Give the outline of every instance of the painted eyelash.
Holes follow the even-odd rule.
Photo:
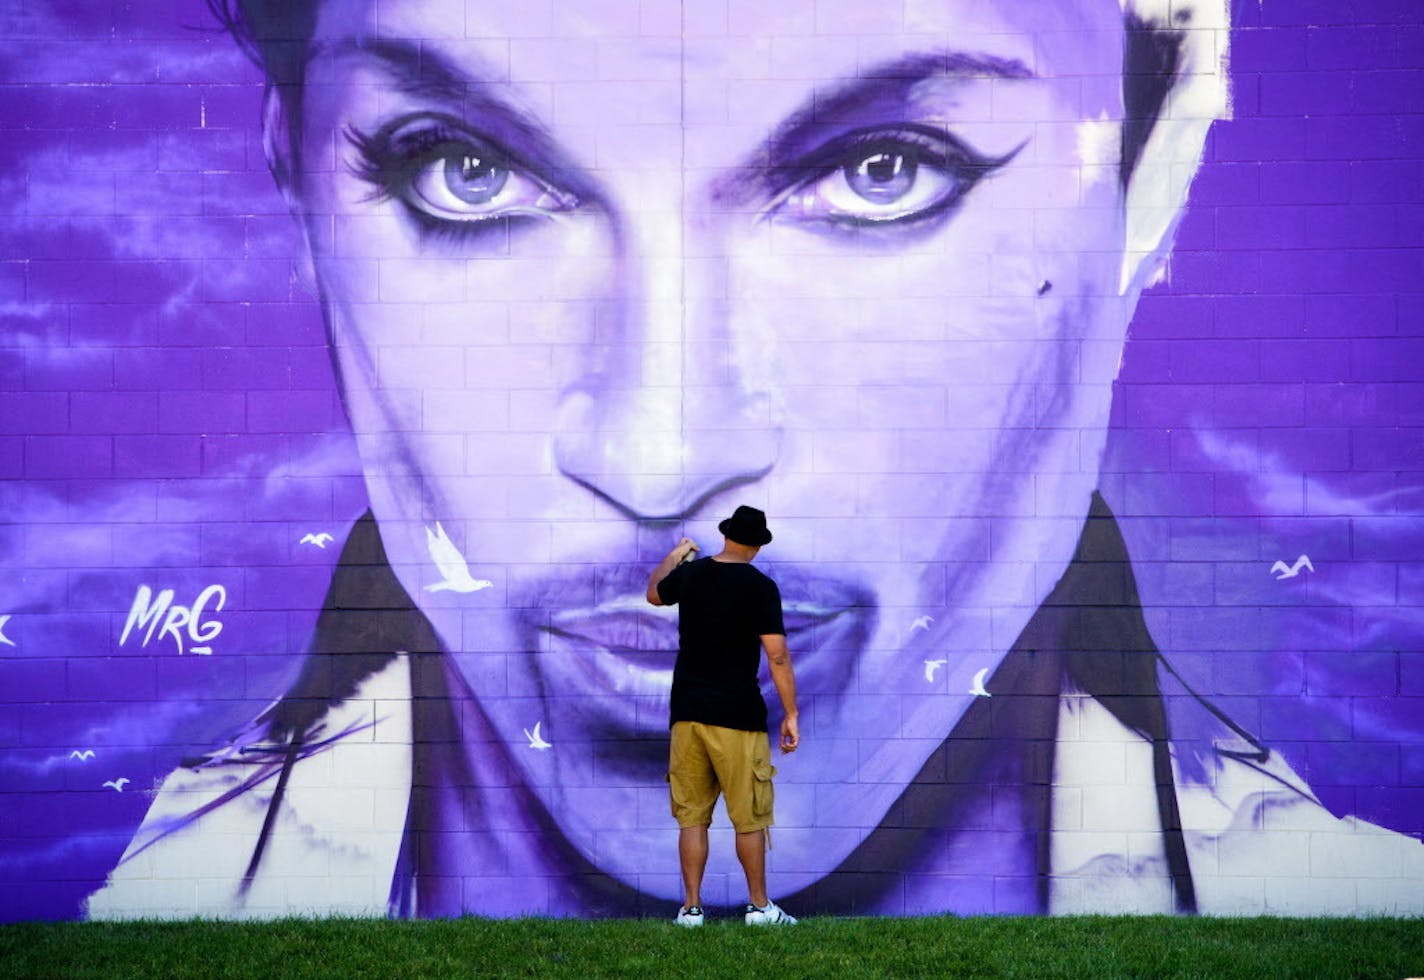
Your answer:
[[[442,145],[479,145],[483,142],[435,120],[433,125],[414,130],[398,139],[393,136],[410,121],[403,120],[382,128],[375,133],[367,133],[349,124],[345,129],[346,138],[360,158],[352,168],[353,174],[372,186],[373,190],[366,200],[380,202],[397,198],[409,187],[420,166],[432,159],[431,151]]]
[[[345,138],[358,155],[358,160],[350,168],[353,175],[372,186],[372,191],[363,201],[374,202],[390,200],[394,195],[393,167],[394,161],[384,134],[379,135],[367,133],[352,125],[347,125],[343,130]]]
[[[886,145],[907,145],[926,152],[939,163],[946,164],[957,161],[973,168],[1001,166],[1016,150],[1003,158],[996,159],[983,156],[946,131],[918,125],[907,125],[898,127],[860,130],[845,135],[814,151],[807,165],[813,168],[819,167],[822,173],[835,169],[850,153],[860,149],[871,149]]]

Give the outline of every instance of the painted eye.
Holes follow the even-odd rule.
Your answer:
[[[858,223],[873,223],[905,220],[945,207],[962,195],[969,182],[944,165],[925,158],[919,147],[904,144],[859,149],[836,169],[805,185],[794,195],[796,211],[803,216]]]
[[[477,221],[519,215],[549,215],[570,209],[571,201],[515,166],[492,150],[467,143],[430,147],[415,166],[404,198],[410,206],[432,217],[449,221]]]
[[[842,174],[849,188],[867,201],[878,204],[892,203],[905,195],[914,186],[918,167],[917,155],[903,151],[875,152],[856,162],[845,164]]]
[[[490,203],[509,181],[510,171],[499,162],[471,153],[467,153],[459,157],[447,157],[444,162],[444,184],[455,196],[468,204],[481,205]]]
[[[421,115],[401,121],[370,135],[350,127],[346,135],[357,154],[354,174],[374,188],[369,200],[399,200],[428,231],[465,225],[460,231],[474,233],[481,222],[527,217],[549,217],[578,208],[581,198],[539,175],[537,170],[496,144],[442,117]]]
[[[830,143],[784,170],[792,186],[763,213],[772,216],[834,227],[861,227],[911,225],[947,214],[979,181],[1009,162],[1019,149],[999,158],[985,158],[944,130],[912,123],[903,127],[858,132]]]

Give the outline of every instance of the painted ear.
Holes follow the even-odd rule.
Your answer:
[[[262,111],[262,135],[264,154],[270,171],[300,231],[302,239],[302,253],[294,260],[294,270],[298,280],[306,290],[315,295],[317,291],[307,215],[301,197],[293,143],[296,137],[291,128],[284,98],[277,85],[269,84],[264,95]]]
[[[1124,166],[1130,166],[1125,185],[1126,243],[1119,292],[1133,298],[1162,275],[1177,225],[1183,215],[1190,186],[1200,166],[1206,135],[1213,121],[1229,115],[1226,57],[1229,31],[1223,18],[1182,17],[1213,5],[1209,3],[1178,4],[1174,8],[1185,27],[1161,32],[1160,37],[1174,39],[1170,66],[1127,64],[1129,81],[1133,73],[1165,68],[1172,73],[1172,81],[1158,105],[1154,118],[1138,121],[1138,128],[1144,130],[1139,144],[1124,147]],[[1159,56],[1164,50],[1160,45],[1154,49]]]

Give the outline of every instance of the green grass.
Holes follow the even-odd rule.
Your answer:
[[[1424,920],[1340,920],[1096,917],[1022,918],[811,919],[794,928],[753,930],[729,919],[682,931],[663,921],[455,920],[420,921],[288,920],[257,924],[202,922],[160,923],[24,923],[0,926],[0,975],[8,977],[470,977],[497,976],[546,978],[627,975],[633,976],[771,978],[950,976],[955,977],[1208,977],[1395,978],[1424,976]]]

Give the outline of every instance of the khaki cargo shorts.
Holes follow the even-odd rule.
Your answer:
[[[670,786],[671,810],[680,827],[709,826],[719,793],[725,797],[727,811],[736,833],[750,833],[773,825],[773,795],[772,778],[776,771],[770,762],[770,748],[768,734],[684,721],[672,725],[668,779]]]

